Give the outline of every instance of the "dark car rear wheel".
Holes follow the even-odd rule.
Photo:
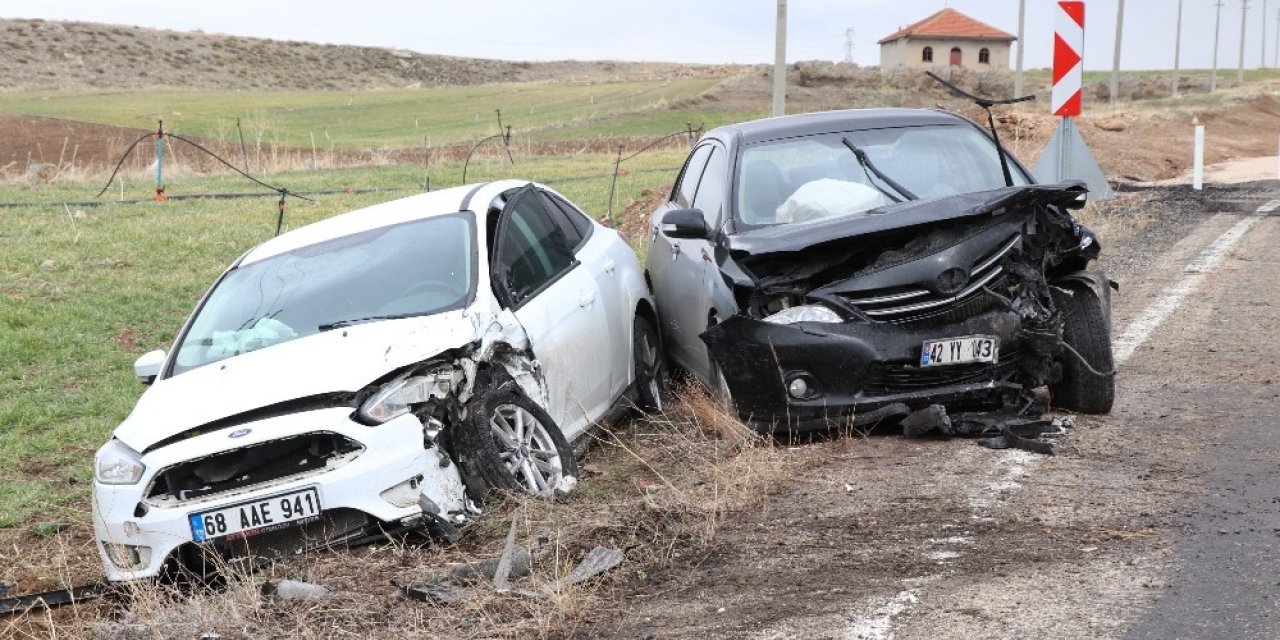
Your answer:
[[[664,376],[663,358],[657,332],[649,321],[641,316],[636,316],[633,323],[633,338],[634,382],[637,394],[636,402],[639,409],[647,413],[661,412],[663,408],[662,395]]]
[[[1065,344],[1073,349],[1079,356],[1064,350],[1061,380],[1050,386],[1054,403],[1057,407],[1082,413],[1099,414],[1110,412],[1114,403],[1115,388],[1114,369],[1108,308],[1103,307],[1106,303],[1090,288],[1081,286],[1071,287],[1070,294],[1057,296],[1064,314],[1063,336]]]
[[[461,423],[455,440],[460,462],[468,477],[482,481],[484,486],[472,487],[474,496],[484,501],[493,489],[512,491],[547,498],[572,488],[578,474],[576,455],[562,433],[547,413],[528,398],[512,390],[500,388],[482,393],[468,404],[467,417]]]

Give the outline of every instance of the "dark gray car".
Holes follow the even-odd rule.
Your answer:
[[[646,269],[654,291],[668,355],[677,366],[732,401],[741,417],[763,432],[822,428],[940,404],[952,409],[989,408],[1017,403],[1032,389],[1048,385],[1056,406],[1084,412],[1109,412],[1114,393],[1110,344],[1110,281],[1088,266],[1099,254],[1098,240],[1068,214],[1083,205],[1086,190],[1077,182],[1041,186],[981,128],[962,116],[935,110],[879,109],[831,112],[767,119],[718,128],[705,135],[688,157],[669,198],[652,215]]]

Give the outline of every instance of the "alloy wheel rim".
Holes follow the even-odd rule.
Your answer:
[[[500,449],[499,456],[503,465],[523,491],[538,496],[551,496],[559,486],[564,474],[559,450],[546,428],[536,417],[522,407],[512,404],[504,404],[495,408],[489,420],[491,434]]]

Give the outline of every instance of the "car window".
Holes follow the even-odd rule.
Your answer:
[[[715,229],[721,218],[721,210],[724,202],[728,168],[727,152],[720,148],[712,147],[713,151],[707,164],[693,201],[693,207],[702,210],[708,229]]]
[[[846,138],[864,152],[874,167],[922,200],[1005,187],[999,156],[994,143],[978,129],[966,124],[890,128],[823,134],[759,143],[743,150],[737,181],[736,216],[747,225],[799,223],[831,216],[873,215],[902,195],[859,163],[855,155],[842,141]],[[1030,181],[1017,166],[1011,166],[1014,185],[1026,185]]]
[[[698,184],[712,149],[711,144],[705,144],[694,150],[684,168],[673,192],[673,200],[679,207],[686,208],[691,207],[694,199]]]
[[[590,235],[592,227],[585,215],[566,201],[548,192],[544,192],[551,213],[556,222],[561,226],[570,245],[575,252],[582,246]]]
[[[499,286],[504,289],[508,303],[515,306],[537,293],[540,289],[573,266],[574,262],[571,246],[562,228],[553,219],[535,190],[527,189],[516,193],[508,205],[509,215],[498,229],[498,252],[495,271],[499,278]]]
[[[457,213],[364,231],[307,246],[233,268],[213,287],[178,343],[171,376],[243,353],[319,333],[329,328],[379,319],[435,314],[465,306],[471,298],[476,277],[474,219],[471,214]]]

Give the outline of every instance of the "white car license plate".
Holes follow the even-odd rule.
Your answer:
[[[190,514],[189,519],[193,540],[198,542],[227,537],[234,539],[246,538],[317,518],[322,510],[316,487],[309,487],[301,490],[246,502],[216,510]]]
[[[919,365],[923,367],[970,363],[998,363],[999,345],[999,338],[994,336],[968,336],[927,341],[923,343]]]

